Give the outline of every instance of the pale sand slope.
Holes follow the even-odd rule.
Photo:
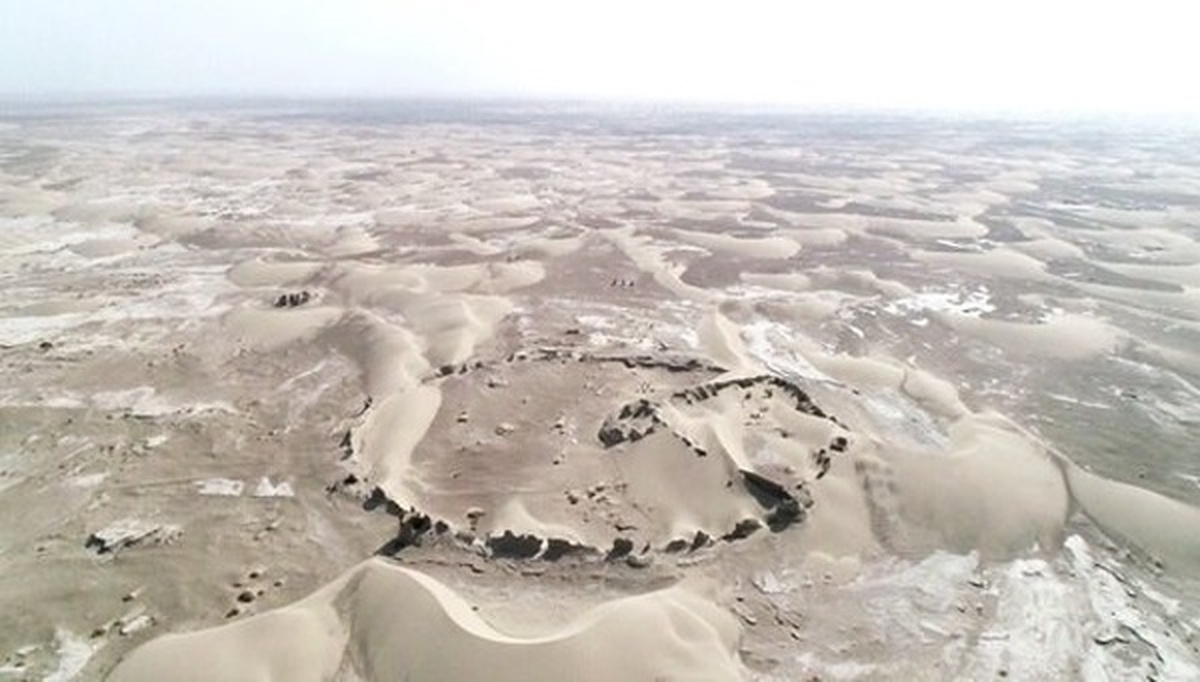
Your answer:
[[[360,368],[363,387],[373,403],[364,414],[362,428],[355,430],[353,445],[364,476],[386,491],[390,499],[405,506],[416,505],[414,488],[419,485],[408,465],[409,456],[432,422],[440,401],[438,389],[421,381],[433,368],[465,361],[512,308],[511,300],[494,293],[528,285],[542,278],[538,262],[475,264],[445,267],[423,264],[394,268],[352,263],[329,264],[251,261],[235,266],[229,274],[234,281],[252,287],[290,283],[327,288],[323,305],[295,309],[245,308],[234,311],[225,319],[230,332],[253,348],[264,352],[313,339],[351,358]]]
[[[1105,479],[1070,463],[1066,468],[1068,482],[1073,497],[1090,517],[1114,535],[1125,539],[1161,559],[1194,571],[1200,568],[1200,509],[1135,486]]]
[[[739,629],[732,616],[689,588],[675,587],[609,603],[589,611],[561,630],[538,637],[516,638],[497,631],[477,615],[467,603],[441,583],[421,573],[377,559],[364,562],[310,596],[290,606],[228,625],[195,633],[162,637],[134,652],[108,678],[116,682],[172,680],[282,681],[323,680],[400,680],[444,682],[486,680],[649,680],[653,679],[734,680],[741,676],[736,654]]]

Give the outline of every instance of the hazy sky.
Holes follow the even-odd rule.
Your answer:
[[[670,0],[194,0],[0,0],[0,94],[21,94],[506,95],[606,97],[922,108],[1045,109],[1194,112],[1200,115],[1200,6],[1187,0],[831,0],[825,2],[736,0],[678,2]]]

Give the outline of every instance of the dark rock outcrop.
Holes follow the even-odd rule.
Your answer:
[[[273,304],[275,308],[292,308],[301,306],[309,302],[312,298],[312,294],[306,290],[298,292],[291,292],[282,294],[277,297]]]

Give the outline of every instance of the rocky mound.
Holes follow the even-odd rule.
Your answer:
[[[391,552],[434,537],[447,538],[490,556],[554,560],[570,554],[638,562],[655,552],[695,551],[716,542],[741,540],[761,529],[777,532],[803,520],[812,502],[809,487],[827,473],[832,456],[847,447],[847,431],[797,384],[775,375],[732,376],[707,360],[668,354],[596,354],[570,348],[545,348],[515,353],[499,361],[478,360],[439,368],[424,380],[441,390],[442,402],[425,439],[413,450],[411,476],[419,500],[411,507],[394,500],[357,467],[352,424],[342,439],[347,465],[353,473],[330,490],[361,494],[369,507],[384,507],[399,518],[400,531],[384,551]]]

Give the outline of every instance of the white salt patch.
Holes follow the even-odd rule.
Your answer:
[[[772,449],[768,447],[760,447],[751,454],[751,462],[757,467],[785,467],[791,465],[791,460]]]
[[[80,325],[87,321],[89,315],[82,313],[65,313],[60,315],[32,316],[0,317],[0,344],[9,345],[17,345],[31,343],[38,340],[54,336],[63,331]]]
[[[918,621],[918,612],[931,614],[947,612],[959,597],[960,590],[975,574],[979,566],[979,559],[976,553],[961,555],[938,551],[914,564],[890,562],[879,565],[876,570],[863,576],[847,587],[857,591],[871,591],[873,596],[880,587],[880,604],[890,616],[907,621],[910,625]],[[906,617],[904,612],[908,612],[913,618]]]
[[[110,323],[185,318],[189,320],[216,316],[228,310],[229,306],[216,304],[219,295],[234,290],[233,285],[225,279],[225,266],[191,267],[184,273],[164,283],[127,296],[107,295],[94,310],[86,312],[67,312],[55,315],[34,315],[0,316],[0,343],[11,345],[24,344],[55,336],[89,323]],[[88,333],[92,346],[104,339],[106,326],[102,325],[99,331]],[[96,266],[96,259],[86,259],[92,268]],[[121,335],[120,340],[128,344],[129,337]],[[96,235],[87,234],[89,240]]]
[[[209,401],[211,402],[195,403],[178,409],[191,414],[197,414],[205,412],[222,412],[235,415],[236,411],[232,404],[227,401]]]
[[[84,488],[89,488],[94,487],[100,484],[109,476],[109,472],[103,472],[94,474],[77,476],[69,479],[69,484],[75,487]]]
[[[950,439],[944,431],[933,419],[929,413],[900,393],[893,391],[879,391],[862,395],[862,406],[886,429],[894,429],[907,435],[919,444],[932,446],[939,449],[949,448]]]
[[[237,496],[241,495],[245,485],[243,481],[233,479],[221,478],[213,478],[196,482],[198,494],[206,496]]]
[[[269,478],[264,476],[259,481],[251,494],[255,497],[263,498],[272,497],[284,497],[289,498],[294,497],[295,493],[289,482],[283,481],[277,484],[272,484]]]
[[[1194,405],[1178,404],[1160,399],[1154,398],[1149,401],[1149,406],[1155,411],[1168,416],[1172,420],[1181,424],[1194,425],[1200,424],[1200,406]]]
[[[1106,404],[1082,400],[1077,398],[1060,394],[1050,393],[1045,393],[1046,397],[1050,398],[1057,401],[1072,404],[1099,409],[1111,409],[1111,406]]]
[[[193,414],[211,411],[235,413],[233,405],[226,401],[216,401],[181,404],[170,401],[161,396],[149,385],[119,391],[105,391],[92,394],[91,401],[96,408],[109,411],[126,410],[138,416],[154,417],[183,412]]]
[[[95,393],[90,397],[94,406],[99,409],[112,411],[126,409],[143,416],[160,416],[168,414],[174,411],[173,406],[167,404],[158,397],[155,389],[149,386],[143,386],[119,391],[104,391]]]
[[[42,682],[68,682],[77,678],[97,649],[92,646],[87,640],[63,628],[57,628],[55,633],[56,647],[59,658],[57,667],[44,678]]]
[[[1175,475],[1180,478],[1191,483],[1199,488],[1200,488],[1200,476],[1193,475],[1176,472]]]
[[[1158,604],[1168,616],[1175,617],[1179,616],[1181,609],[1181,600],[1169,598],[1151,587],[1143,581],[1139,581],[1138,586],[1144,596]]]
[[[309,377],[317,374],[329,364],[329,359],[322,359],[309,368],[293,376],[286,380],[277,387],[276,391],[281,392],[293,390],[300,382]]]
[[[794,344],[789,341],[793,338],[799,336],[798,332],[782,324],[766,320],[759,320],[743,327],[741,334],[747,350],[752,357],[772,372],[793,381],[804,379],[823,381],[833,381],[830,377],[819,370],[794,348]]]
[[[1068,537],[1062,560],[1053,564],[1037,558],[1013,561],[998,578],[992,591],[997,597],[995,618],[979,637],[979,644],[969,652],[962,673],[968,679],[994,679],[1002,670],[1011,679],[1057,679],[1081,675],[1083,679],[1200,679],[1200,667],[1187,647],[1151,605],[1161,607],[1168,615],[1179,603],[1156,592],[1140,590],[1117,572],[1117,568],[1097,561],[1081,536]]]
[[[126,636],[131,635],[148,628],[154,624],[154,619],[149,615],[143,614],[135,617],[122,624],[119,628],[119,634]]]
[[[25,480],[25,476],[19,476],[21,465],[24,459],[20,452],[9,452],[7,453],[0,453],[0,469],[3,473],[0,477],[0,492]]]
[[[990,294],[984,286],[971,291],[956,291],[950,292],[928,291],[920,292],[911,296],[894,300],[883,306],[883,310],[894,315],[931,313],[954,313],[971,317],[979,317],[986,313],[994,312],[996,308],[990,301]]]
[[[171,542],[181,534],[181,529],[175,525],[147,521],[131,517],[127,517],[112,523],[101,530],[94,532],[88,540],[87,546],[96,548],[101,552],[114,552],[129,546],[141,543],[158,544]]]
[[[610,329],[614,327],[614,323],[610,317],[598,315],[577,315],[575,319],[580,325],[597,329]]]
[[[85,403],[81,398],[64,395],[47,397],[41,404],[47,407],[61,409],[72,409],[84,407]]]
[[[600,347],[600,348],[612,346],[616,342],[614,338],[606,334],[600,333],[593,333],[588,335],[588,344],[593,347]]]
[[[1063,678],[1069,676],[1079,653],[1091,648],[1079,624],[1087,609],[1078,592],[1058,577],[1047,563],[1040,559],[1025,559],[1011,562],[998,584],[999,595],[995,618],[987,631],[981,633],[979,645],[971,652],[971,660],[965,671],[970,679],[995,679],[1001,673],[1014,679]]]
[[[765,594],[779,594],[787,592],[791,590],[791,586],[778,578],[776,574],[770,571],[764,571],[754,575],[752,579],[753,585],[761,592]]]
[[[1094,617],[1099,621],[1102,632],[1116,632],[1126,628],[1153,650],[1153,655],[1144,660],[1137,674],[1152,667],[1158,670],[1158,679],[1200,679],[1200,667],[1186,645],[1172,635],[1161,618],[1138,608],[1135,596],[1131,596],[1124,585],[1111,570],[1102,570],[1093,558],[1086,542],[1079,536],[1071,536],[1065,542],[1074,570],[1085,582]],[[1108,653],[1107,658],[1117,665],[1115,657]]]
[[[824,662],[811,651],[796,658],[797,663],[809,673],[819,673],[819,677],[814,674],[813,679],[855,680],[871,677],[875,677],[878,672],[878,666],[871,664],[865,664],[852,661]]]
[[[977,243],[972,243],[966,244],[952,241],[945,239],[936,239],[935,243],[948,248],[958,251],[963,251],[978,252],[982,251],[981,245]]]
[[[49,394],[40,392],[47,387],[18,387],[0,391],[0,406],[9,407],[45,407],[63,409],[74,409],[87,407],[88,403],[78,396],[67,393],[57,393]],[[39,391],[32,395],[28,395],[32,391]]]

